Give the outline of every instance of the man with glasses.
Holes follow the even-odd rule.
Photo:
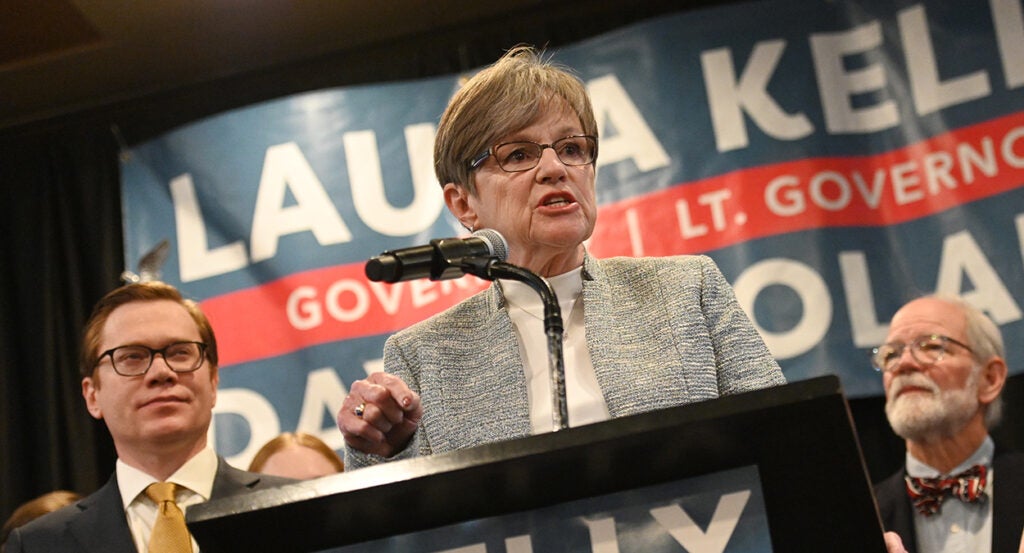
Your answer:
[[[886,399],[885,412],[894,431],[906,441],[906,466],[876,486],[876,494],[885,529],[900,534],[907,551],[921,553],[961,551],[970,552],[1016,552],[1024,523],[1024,456],[1000,450],[987,432],[1000,420],[1001,395],[1007,376],[1003,342],[998,327],[980,311],[961,299],[932,296],[911,301],[894,314],[885,343],[873,350],[872,364],[882,375]]]
[[[217,345],[211,325],[196,303],[183,298],[174,287],[156,281],[126,285],[109,293],[98,302],[85,328],[80,366],[82,390],[87,409],[94,418],[105,420],[118,456],[113,477],[97,491],[72,506],[50,514],[12,532],[5,551],[93,551],[97,552],[172,551],[196,551],[196,544],[184,527],[182,513],[187,506],[209,500],[285,483],[289,480],[246,472],[229,466],[213,449],[207,438],[217,391]],[[176,541],[180,549],[167,549],[156,541]],[[168,489],[163,500],[152,490]]]

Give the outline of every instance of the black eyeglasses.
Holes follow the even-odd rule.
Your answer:
[[[151,366],[156,355],[159,354],[164,358],[165,362],[172,371],[179,373],[186,373],[195,371],[201,366],[205,358],[206,343],[189,341],[173,343],[159,349],[155,349],[140,345],[131,345],[115,347],[102,353],[95,362],[97,366],[103,359],[109,355],[114,371],[121,376],[136,376],[145,374]]]
[[[568,166],[580,166],[593,163],[597,154],[597,141],[595,137],[586,135],[575,135],[559,139],[550,144],[540,144],[528,141],[507,142],[496,145],[481,153],[468,164],[471,171],[479,168],[488,157],[493,156],[501,169],[507,172],[518,172],[530,170],[538,165],[545,148],[552,148],[561,162]]]
[[[895,370],[905,349],[909,346],[912,357],[923,366],[930,366],[942,360],[949,351],[949,344],[954,344],[973,354],[973,350],[965,344],[947,336],[933,334],[919,336],[908,344],[897,342],[887,343],[873,349],[871,358],[872,364],[876,371],[884,372]]]

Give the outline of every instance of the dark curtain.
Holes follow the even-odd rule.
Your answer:
[[[3,315],[0,336],[0,366],[3,372],[3,384],[0,388],[0,448],[4,452],[0,473],[0,512],[6,518],[19,503],[53,489],[92,490],[110,474],[115,457],[109,436],[102,424],[92,419],[84,409],[75,355],[79,344],[79,334],[92,304],[117,283],[122,256],[117,151],[109,131],[93,129],[86,125],[5,136],[0,141],[0,193],[4,214],[0,219],[0,267],[0,311]]]
[[[134,100],[0,132],[0,197],[5,216],[0,217],[0,311],[3,320],[0,335],[0,452],[0,516],[4,521],[20,503],[56,488],[91,493],[110,477],[116,455],[104,425],[91,419],[83,407],[76,361],[81,329],[93,303],[118,284],[123,262],[119,189],[118,154],[122,146],[147,140],[193,120],[258,101],[319,88],[451,74],[493,62],[506,48],[521,42],[554,47],[576,41],[649,17],[722,1],[707,0],[688,2],[639,0],[635,2],[563,2],[543,5],[536,11],[418,36],[215,82],[185,86],[175,91]],[[903,446],[887,426],[880,397],[850,401],[871,479],[879,480],[902,463]],[[1007,393],[1006,421],[995,434],[1002,443],[1021,449],[1020,401],[1024,380],[1015,376]]]

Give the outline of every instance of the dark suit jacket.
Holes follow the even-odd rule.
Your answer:
[[[997,447],[993,462],[994,477],[993,496],[992,553],[1017,553],[1024,527],[1024,454],[1002,451]],[[914,525],[914,512],[905,487],[904,479],[905,469],[901,470],[875,486],[875,492],[884,529],[898,533],[909,553],[918,553]]]
[[[39,518],[11,532],[4,553],[82,552],[93,553],[136,553],[136,549],[129,529],[115,474],[108,482],[97,491],[76,503]],[[292,480],[247,472],[232,467],[222,458],[218,456],[218,465],[210,500],[227,497],[251,491],[290,483]]]

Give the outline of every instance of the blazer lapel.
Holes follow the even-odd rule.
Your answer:
[[[438,358],[441,404],[444,412],[431,415],[435,423],[446,427],[438,435],[443,437],[444,443],[432,443],[435,451],[461,449],[502,439],[529,435],[531,430],[525,377],[514,329],[506,311],[502,308],[504,301],[498,286],[493,286],[480,299],[485,304],[480,308],[466,310],[473,316],[452,322],[454,332],[467,336],[465,341],[451,345],[450,353],[462,362],[451,365]]]
[[[218,464],[213,487],[211,491],[211,500],[227,497],[250,490],[256,487],[261,480],[260,474],[251,473],[237,469],[228,464],[223,457],[218,456]]]
[[[601,265],[600,261],[586,254],[583,278],[583,299],[587,346],[598,382],[611,417],[619,417],[635,414],[656,408],[661,398],[651,395],[637,393],[637,376],[647,369],[643,355],[638,351],[660,347],[656,337],[639,344],[630,339],[631,329],[623,325],[650,325],[649,313],[640,311],[638,307],[630,302],[620,301],[627,290],[623,290],[621,284],[613,282]],[[672,359],[661,359],[659,368],[664,368],[664,364],[677,362]],[[671,403],[678,404],[678,398],[674,398]]]
[[[616,331],[616,320],[631,320],[630,318],[618,319],[619,315],[615,312],[616,304],[606,299],[614,296],[609,283],[595,260],[588,255],[585,259],[582,299],[583,303],[587,346],[599,385],[603,394],[611,416],[616,417],[625,414],[616,392],[623,383],[632,383],[633,379],[620,374],[617,368],[634,366],[635,360],[629,359],[630,346],[621,343],[622,333]]]
[[[98,553],[134,553],[136,549],[130,532],[115,475],[99,490],[77,504],[82,512],[69,523],[69,531],[86,551]]]
[[[1024,494],[1024,455],[1017,453],[1003,453],[997,450],[993,463],[994,475],[992,549],[992,553],[1016,553],[1021,542],[1024,525],[1024,503],[1021,499]]]
[[[893,531],[900,536],[906,550],[910,553],[915,553],[917,549],[916,544],[916,532],[914,524],[914,518],[915,514],[905,488],[904,469],[891,476],[882,483],[878,491],[881,515],[886,530]]]

